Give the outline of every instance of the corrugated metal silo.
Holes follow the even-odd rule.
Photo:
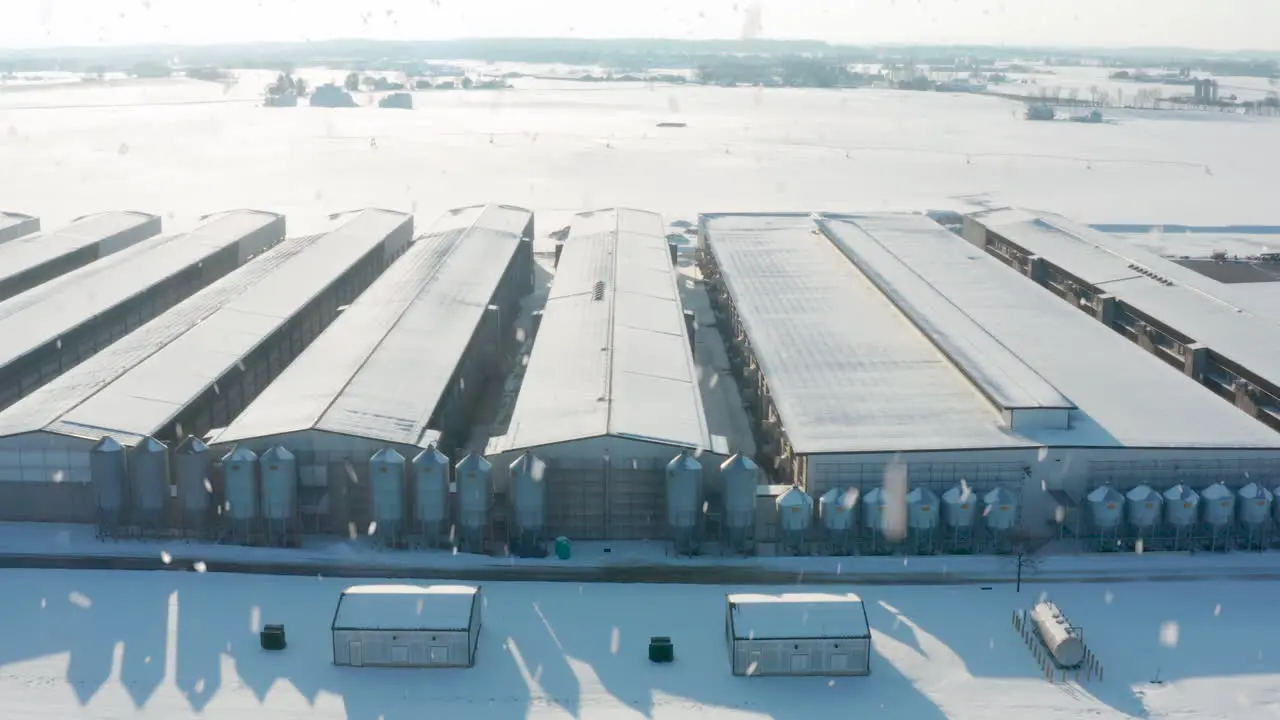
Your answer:
[[[174,454],[174,473],[181,512],[181,530],[186,534],[202,537],[207,534],[212,495],[211,473],[212,461],[208,446],[198,437],[189,436],[176,447]]]
[[[739,453],[727,459],[720,468],[722,478],[725,542],[729,549],[739,551],[746,548],[750,540],[755,524],[756,498],[759,482],[759,467],[749,458]]]
[[[374,542],[386,546],[397,547],[402,544],[405,526],[404,496],[405,492],[405,457],[393,448],[387,447],[376,451],[369,459],[369,479],[372,519],[377,528],[372,532]]]
[[[166,504],[170,493],[168,478],[168,448],[153,437],[145,437],[131,450],[128,465],[133,522],[142,534],[157,534],[164,529]]]
[[[941,496],[941,517],[943,528],[943,544],[949,552],[971,552],[976,539],[974,529],[980,499],[964,479],[948,489]]]
[[[1198,509],[1200,501],[1200,496],[1195,490],[1184,484],[1178,484],[1163,492],[1164,504],[1164,520],[1175,532],[1182,531],[1189,531],[1197,523],[1199,515]]]
[[[1122,519],[1124,499],[1120,493],[1108,484],[1096,488],[1087,495],[1087,499],[1090,509],[1090,515],[1095,529],[1106,532],[1115,530],[1119,525]]]
[[[665,471],[665,493],[668,528],[678,554],[689,554],[695,551],[702,505],[703,489],[702,463],[687,451],[683,451],[668,462]]]
[[[223,485],[225,500],[222,510],[227,538],[235,542],[246,543],[252,540],[256,522],[259,517],[259,508],[257,478],[258,456],[248,448],[235,446],[222,458]]]
[[[1219,482],[1209,486],[1200,493],[1203,520],[1210,528],[1224,528],[1229,526],[1235,521],[1235,495],[1223,483]]]
[[[927,487],[917,486],[909,491],[906,495],[907,524],[910,546],[916,553],[932,553],[935,549],[936,532],[940,524],[941,505],[939,496]]]
[[[818,503],[818,514],[826,539],[828,552],[837,555],[847,555],[852,551],[855,522],[860,493],[857,488],[840,489],[832,488],[820,497]]]
[[[775,502],[777,510],[781,544],[794,552],[801,550],[807,533],[812,525],[814,510],[813,498],[798,487],[793,486],[781,494]]]
[[[977,516],[978,498],[968,484],[962,482],[948,489],[942,496],[942,518],[946,525],[951,529],[971,528]]]
[[[90,478],[94,493],[98,519],[98,533],[104,536],[113,536],[118,533],[125,520],[125,488],[127,480],[127,473],[125,452],[122,446],[111,437],[102,437],[92,448],[89,455]]]
[[[512,542],[513,552],[518,555],[538,556],[546,552],[542,544],[546,521],[546,463],[527,450],[514,460],[509,467],[513,517],[514,517]]]
[[[472,552],[483,552],[489,521],[489,513],[493,495],[492,474],[492,464],[479,453],[469,453],[455,466],[455,475],[457,487],[460,546]]]
[[[862,511],[863,527],[878,534],[883,533],[888,507],[888,500],[887,495],[880,487],[874,487],[862,496]]]
[[[850,531],[853,527],[860,493],[857,488],[850,488],[843,490],[839,488],[832,488],[819,498],[819,514],[825,531],[837,533]]]
[[[1126,493],[1125,510],[1130,526],[1139,534],[1143,533],[1153,528],[1160,520],[1163,502],[1163,497],[1149,486],[1142,484],[1133,488]]]
[[[432,443],[413,459],[413,506],[415,533],[422,543],[428,546],[438,546],[442,541],[448,528],[449,514],[449,459]]]
[[[263,453],[259,459],[261,485],[262,513],[265,523],[266,543],[271,544],[289,544],[292,538],[293,522],[296,512],[296,497],[298,482],[297,462],[294,454],[278,443]]]
[[[1237,491],[1237,501],[1238,517],[1241,524],[1247,527],[1260,527],[1269,523],[1273,502],[1273,494],[1268,490],[1255,482],[1250,482]]]
[[[930,531],[938,526],[940,517],[940,505],[938,495],[928,488],[918,486],[910,490],[906,495],[908,528],[914,531]]]
[[[1008,532],[1016,526],[1018,512],[1017,499],[1011,491],[1004,487],[998,486],[985,494],[983,498],[985,525],[989,531],[1000,532]]]

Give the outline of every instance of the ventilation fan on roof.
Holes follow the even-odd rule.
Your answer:
[[[593,285],[592,297],[593,301],[599,301],[604,298],[605,284],[603,281],[598,281]]]

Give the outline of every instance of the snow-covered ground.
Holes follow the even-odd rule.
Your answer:
[[[400,719],[431,717],[480,718],[890,718],[904,720],[1019,718],[1275,718],[1280,710],[1280,659],[1269,620],[1280,585],[1273,583],[1058,585],[1015,593],[1011,587],[851,588],[865,599],[874,635],[873,674],[867,678],[737,678],[730,675],[723,629],[724,595],[734,588],[663,586],[637,593],[634,585],[485,584],[484,622],[476,667],[465,670],[397,670],[332,667],[329,627],[343,580],[198,574],[0,570],[0,701],[5,719],[236,717],[240,720],[303,718]],[[1011,611],[1033,603],[1046,591],[1083,630],[1106,673],[1102,682],[1055,684],[1046,682],[1010,622]],[[255,631],[263,623],[285,622],[290,646],[282,654],[260,651]],[[672,636],[678,660],[672,667],[648,664],[645,646],[650,635]]]
[[[95,209],[134,207],[164,213],[168,227],[182,230],[203,214],[230,207],[261,207],[289,213],[290,228],[302,232],[330,213],[370,204],[417,211],[424,224],[447,208],[494,199],[545,211],[621,205],[653,209],[673,221],[709,211],[901,209],[958,209],[979,201],[1054,210],[1088,223],[1280,224],[1268,181],[1280,160],[1280,119],[1214,113],[1140,112],[1106,125],[1026,122],[1019,103],[970,95],[862,90],[838,91],[522,81],[516,90],[416,92],[414,111],[389,111],[367,106],[374,96],[358,93],[361,108],[332,110],[306,107],[267,109],[256,106],[270,74],[243,72],[237,86],[183,79],[0,92],[1,203],[7,208],[38,214],[50,228]],[[307,71],[312,82],[341,79],[341,70]],[[670,119],[688,124],[682,128],[657,128]]]

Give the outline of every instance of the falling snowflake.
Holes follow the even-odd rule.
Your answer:
[[[193,569],[198,573],[202,573],[206,572],[207,568],[206,563],[202,561],[196,561],[193,565]]]
[[[161,551],[160,556],[163,564],[168,565],[172,562],[172,556],[166,551]]]
[[[83,609],[89,609],[92,605],[91,599],[78,591],[72,591],[68,597],[69,602]]]
[[[1172,648],[1178,646],[1179,636],[1179,624],[1175,621],[1169,621],[1162,624],[1159,633],[1159,641],[1162,646]]]

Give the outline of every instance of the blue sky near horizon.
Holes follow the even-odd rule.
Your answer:
[[[1219,50],[1280,50],[1280,0],[741,0],[460,0],[45,0],[0,0],[0,49],[77,45],[122,45],[167,42],[189,44],[365,38],[410,40],[468,37],[535,37],[810,38],[837,42],[1081,46],[1180,46]]]

